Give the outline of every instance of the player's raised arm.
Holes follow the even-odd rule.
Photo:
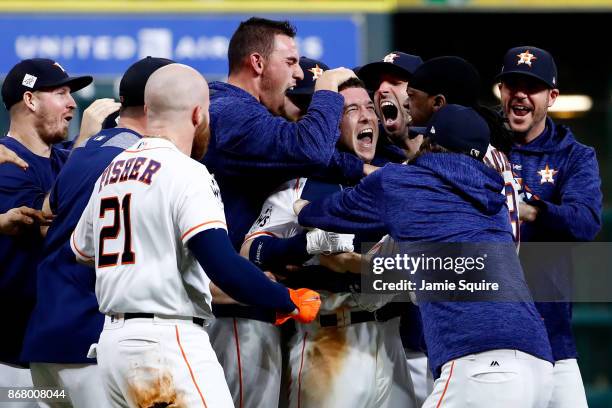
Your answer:
[[[306,116],[295,124],[283,118],[285,95],[305,76],[299,64],[299,56],[295,38],[296,32],[289,22],[252,18],[241,24],[233,35],[228,48],[229,70],[228,83],[211,83],[212,96],[211,107],[211,135],[215,145],[205,160],[212,172],[238,176],[246,170],[260,174],[267,174],[273,169],[295,170],[294,176],[320,170],[327,166],[332,158],[339,135],[338,126],[342,111],[343,100],[337,91],[338,85],[356,74],[344,67],[322,72]]]

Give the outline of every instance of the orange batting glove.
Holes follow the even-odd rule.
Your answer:
[[[292,301],[296,306],[296,311],[289,314],[285,314],[277,313],[277,318],[275,324],[279,325],[285,322],[289,319],[292,318],[301,323],[310,323],[317,317],[321,303],[320,296],[318,292],[305,288],[299,289],[288,289]]]

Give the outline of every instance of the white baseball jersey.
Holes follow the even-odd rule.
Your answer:
[[[280,238],[289,238],[298,234],[305,229],[298,224],[293,208],[293,203],[300,198],[307,182],[307,178],[298,178],[287,181],[277,188],[266,200],[263,205],[261,213],[248,232],[244,240],[247,241],[261,235],[265,235],[274,236]]]
[[[72,250],[81,261],[95,260],[96,274],[96,294],[102,313],[150,313],[168,316],[189,316],[212,318],[210,302],[209,279],[187,247],[188,240],[199,232],[213,228],[226,228],[223,206],[217,184],[204,165],[184,155],[169,141],[158,138],[145,138],[116,157],[98,179],[86,208],[71,238]]]
[[[263,204],[261,213],[245,237],[245,241],[247,241],[261,235],[267,235],[279,238],[290,238],[304,231],[306,229],[298,224],[298,218],[293,209],[293,203],[301,197],[308,180],[307,178],[297,178],[285,182],[270,195]],[[344,293],[331,293],[320,290],[322,303],[319,312],[332,311],[342,306],[349,307],[357,307],[358,305],[354,300],[354,295],[348,292]],[[305,265],[318,265],[319,261],[318,256],[314,256]]]

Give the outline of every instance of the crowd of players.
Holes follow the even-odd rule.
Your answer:
[[[501,111],[478,105],[481,78],[472,64],[457,56],[427,59],[397,51],[355,70],[328,67],[322,62],[299,56],[290,23],[254,18],[243,22],[230,40],[228,81],[209,84],[195,70],[167,59],[147,57],[131,66],[120,81],[120,104],[109,99],[94,102],[83,114],[81,132],[73,144],[64,140],[76,106],[71,93],[91,83],[92,77],[71,77],[53,60],[35,59],[18,62],[3,82],[2,97],[11,119],[8,135],[0,140],[0,237],[0,300],[8,318],[0,359],[0,386],[60,387],[68,391],[71,406],[160,407],[164,406],[309,407],[586,407],[586,399],[571,329],[570,302],[533,302],[516,254],[515,241],[589,241],[599,232],[602,197],[595,150],[577,142],[568,127],[557,125],[546,115],[559,93],[556,64],[548,51],[523,45],[506,51],[500,75]],[[499,268],[489,269],[489,278],[512,289],[512,301],[397,303],[389,296],[361,296],[359,286],[363,258],[406,242],[495,242],[507,245]],[[62,406],[59,401],[45,400],[32,406]],[[104,120],[118,109],[118,120]],[[295,326],[278,324],[293,317]],[[564,272],[547,270],[547,277]]]

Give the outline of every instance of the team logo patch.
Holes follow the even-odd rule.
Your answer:
[[[540,183],[542,184],[546,183],[550,183],[554,184],[554,179],[553,177],[559,172],[555,170],[550,168],[548,164],[546,164],[545,168],[536,172],[541,176],[541,180]]]
[[[531,67],[533,61],[537,60],[537,58],[535,55],[531,54],[529,50],[527,50],[524,52],[516,55],[520,58],[518,59],[517,65],[525,64]]]
[[[22,81],[22,85],[27,87],[29,88],[33,88],[37,79],[37,77],[26,73]]]
[[[431,134],[435,134],[436,132],[435,128],[436,127],[432,126],[429,133]]]
[[[313,80],[315,80],[315,81],[320,78],[324,71],[324,70],[320,68],[318,64],[316,64],[315,67],[309,69],[308,71],[310,71],[313,75]]]
[[[394,63],[394,61],[399,55],[394,53],[390,53],[383,58],[383,62],[392,63]]]

